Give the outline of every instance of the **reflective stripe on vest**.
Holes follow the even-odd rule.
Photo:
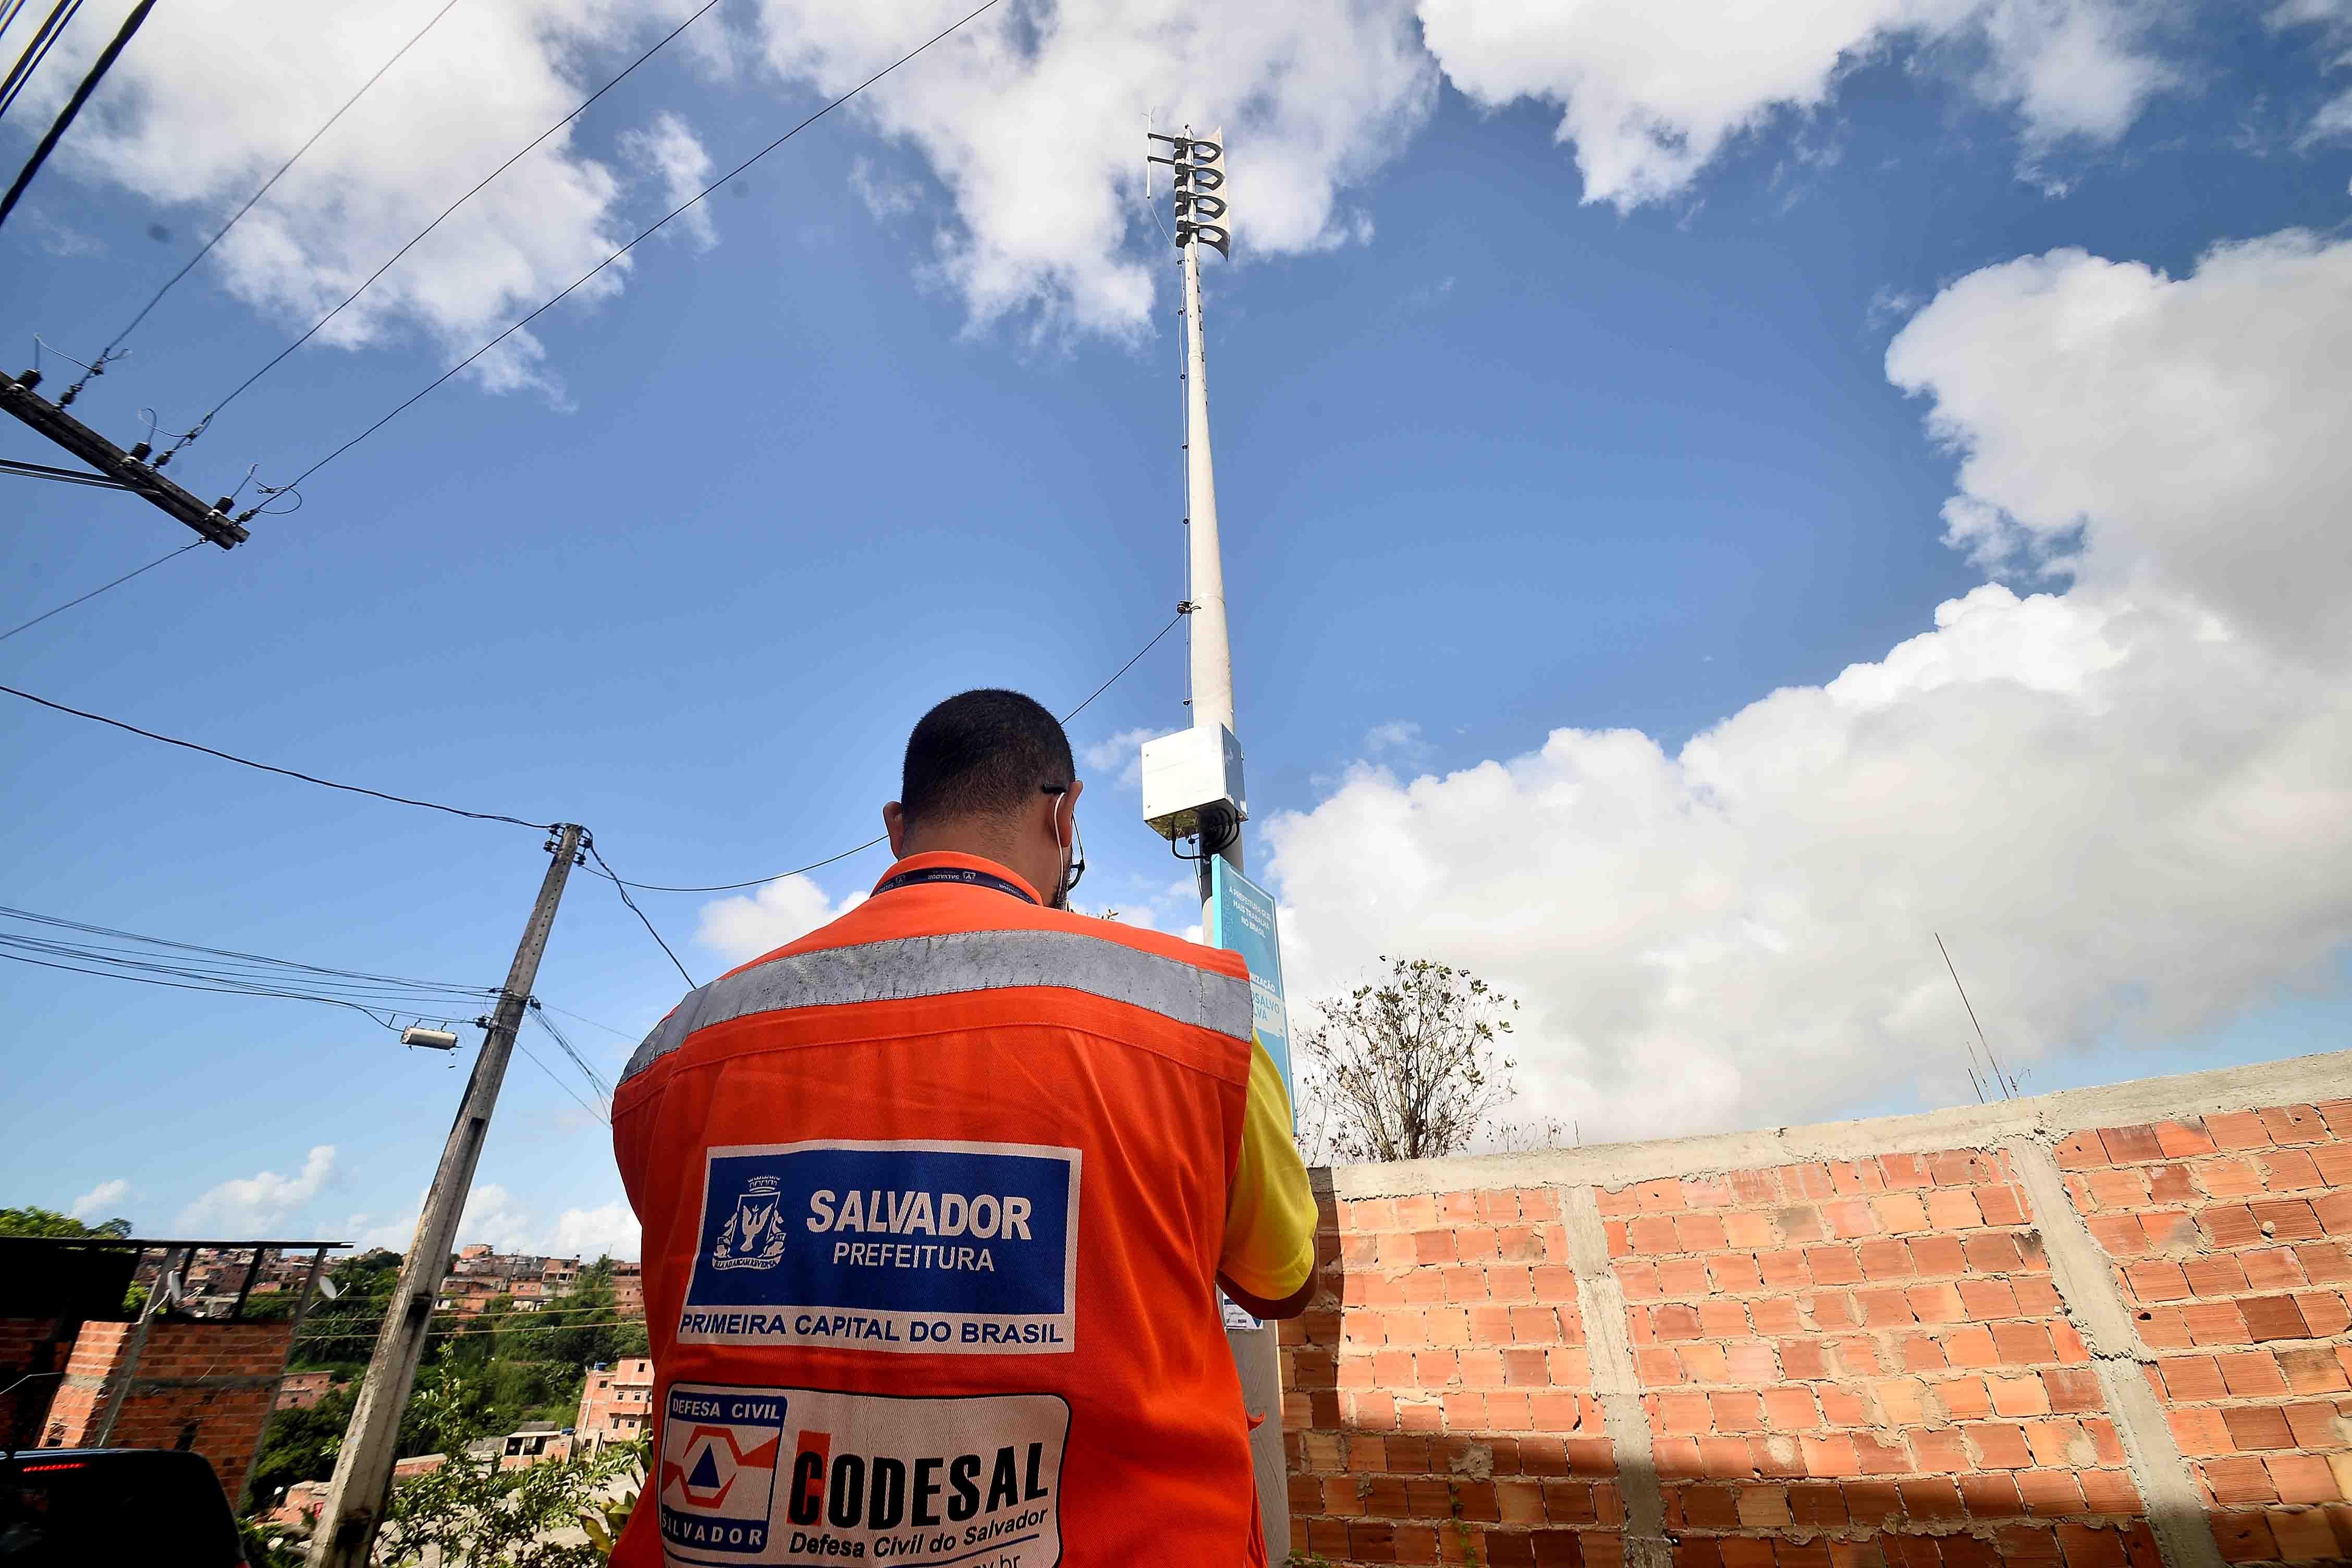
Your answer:
[[[1247,981],[1103,939],[1072,931],[1015,929],[970,931],[889,940],[779,957],[713,981],[688,994],[642,1043],[621,1076],[625,1083],[702,1028],[764,1012],[931,997],[1016,987],[1052,987],[1079,991],[1246,1041],[1252,1038],[1253,1000]]]

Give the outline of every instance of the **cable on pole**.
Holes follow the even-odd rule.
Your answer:
[[[176,285],[191,272],[339,120],[460,2],[448,0],[427,23],[375,71],[290,155],[204,246],[170,277],[99,356],[100,366],[114,356],[116,349]]]
[[[0,641],[4,641],[52,617],[126,583],[149,571],[201,546],[205,541],[199,538],[110,582],[0,633]]]
[[[31,183],[91,95],[153,8],[156,0],[140,0],[81,81],[6,193],[0,200],[0,225],[4,225]]]
[[[121,481],[103,475],[13,459],[0,458],[0,472],[15,477],[44,479],[57,482],[128,491],[131,487]]]
[[[694,988],[698,984],[687,971],[667,942],[630,896],[629,884],[617,878],[594,845],[592,837],[583,835],[583,843],[590,855],[614,886],[621,900],[661,948],[689,987]]]
[[[984,0],[981,5],[819,109],[655,222],[552,297],[521,317],[358,433],[302,470],[291,483],[296,486],[364,440],[596,277],[654,234],[823,118],[1000,4],[1002,0]]]
[[[447,206],[423,229],[389,257],[353,290],[215,404],[171,449],[174,453],[202,435],[211,422],[239,396],[300,348],[362,295],[409,252],[481,191],[556,132],[576,121],[585,110],[663,49],[699,18],[720,4],[722,0],[709,1],[563,117],[550,126]]]
[[[404,796],[320,777],[291,769],[270,764],[201,744],[152,731],[110,717],[65,705],[9,686],[0,685],[0,691],[54,710],[119,729],[159,742],[198,752],[243,766],[334,790],[359,795],[390,803],[409,805],[474,820],[502,823],[553,833],[558,825],[539,823],[513,816],[475,811],[428,800]]]
[[[64,30],[79,9],[83,0],[58,0],[7,76],[0,84],[0,117],[5,117]],[[12,0],[0,21],[1,34],[22,9],[25,0]]]
[[[620,879],[598,855],[597,865],[587,868],[593,874],[604,876],[625,889],[635,889],[638,890],[677,893],[732,891],[761,886],[769,882],[808,873],[847,858],[884,842],[887,835],[878,835],[860,844],[808,865],[747,880],[726,884],[704,885],[656,885]],[[1192,613],[1194,606],[1188,601],[1179,605],[1176,616],[1109,678],[1060,720],[1066,725],[1123,677],[1183,618]]]

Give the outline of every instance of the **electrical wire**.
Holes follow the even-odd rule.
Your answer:
[[[225,959],[299,971],[311,974],[406,985],[424,990],[453,990],[498,995],[497,988],[474,987],[317,965],[234,950],[226,950],[78,921],[0,904],[0,915],[61,929]]]
[[[204,247],[173,273],[102,352],[97,363],[102,366],[162,300],[194,269],[334,124],[458,4],[460,0],[448,0],[428,22],[360,86],[261,185]]]
[[[412,1010],[401,1009],[380,1016],[373,1007],[339,997],[258,987],[239,987],[176,982],[100,969],[90,969],[32,958],[0,951],[0,959],[48,968],[177,989],[300,1000],[343,1007],[360,1013],[388,1030],[397,1031],[396,1017]]]
[[[614,887],[621,900],[662,949],[691,990],[698,984],[687,971],[667,942],[630,896],[629,886],[614,873],[594,846],[593,839],[583,835],[583,841],[591,856]]]
[[[547,1011],[559,1013],[565,1016],[614,1036],[633,1045],[642,1039],[642,1032],[632,1033],[585,1016],[571,1010],[558,1007],[551,1004],[541,1004]]]
[[[15,476],[111,489],[132,489],[129,484],[101,475],[12,459],[0,458],[0,472]]]
[[[58,0],[4,81],[0,81],[0,117],[5,117],[59,37],[79,9],[83,0]],[[0,33],[4,31],[22,8],[23,0],[15,0],[0,22]]]
[[[709,184],[635,237],[571,284],[514,322],[357,434],[302,470],[291,483],[298,485],[355,447],[628,254],[636,246],[823,118],[1000,4],[1002,0],[984,0],[981,5],[814,112],[769,144]]]
[[[559,825],[541,823],[507,815],[474,811],[437,802],[405,796],[331,780],[257,761],[191,742],[164,735],[112,718],[65,705],[9,686],[0,685],[1,691],[54,710],[119,729],[156,742],[209,755],[233,763],[339,791],[363,795],[389,803],[410,805],[474,820],[495,822],[553,832]]]
[[[612,1097],[613,1089],[588,1063],[568,1039],[545,1015],[543,1005],[537,998],[531,998],[528,1005],[529,1014],[553,1038],[583,1077],[599,1096],[608,1100]]]
[[[1061,722],[1066,725],[1120,679],[1188,615],[1192,613],[1192,607],[1189,602],[1180,607],[1174,616],[1132,658],[1076,708],[1061,717]]]
[[[152,9],[156,0],[140,0],[92,65],[5,194],[0,197],[0,226],[4,224],[79,113]]]
[[[623,889],[625,900],[627,889],[648,891],[680,893],[728,891],[757,887],[772,881],[813,871],[847,858],[884,842],[887,835],[879,835],[850,848],[803,867],[735,883],[710,885],[656,885],[620,879],[600,856],[596,857],[601,872],[594,867],[587,868],[593,874],[603,875]],[[1066,725],[1125,675],[1181,620],[1192,611],[1189,602],[1179,608],[1176,616],[1109,678],[1060,720]]]
[[[207,541],[197,539],[75,598],[34,616],[0,634],[0,641],[4,641],[52,617],[124,584],[140,575],[203,545]]]
[[[566,1083],[542,1060],[518,1038],[515,1043],[518,1048],[572,1100],[601,1124],[610,1127],[609,1116],[591,1105]]]
[[[482,190],[555,133],[578,119],[586,110],[664,48],[698,20],[718,5],[722,0],[706,0],[705,4],[620,72],[483,178],[435,217],[432,222],[392,255],[347,296],[215,404],[173,447],[173,452],[203,434],[213,419],[238,397],[300,348],[362,295],[394,265]]]

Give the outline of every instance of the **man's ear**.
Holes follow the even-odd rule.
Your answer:
[[[902,803],[892,801],[884,805],[882,814],[886,833],[894,859],[905,858],[905,851],[903,847],[907,832],[907,821]]]

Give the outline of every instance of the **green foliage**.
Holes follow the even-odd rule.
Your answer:
[[[252,1492],[257,1508],[273,1508],[281,1489],[301,1480],[325,1480],[331,1479],[336,1452],[356,1401],[356,1384],[330,1392],[312,1406],[282,1409],[273,1413],[261,1451],[256,1458]]]
[[[1383,957],[1381,979],[1318,1005],[1320,1021],[1303,1036],[1301,1057],[1307,1069],[1300,1094],[1312,1152],[1347,1162],[1386,1162],[1440,1157],[1460,1152],[1495,1128],[1494,1114],[1511,1098],[1514,1061],[1500,1053],[1518,1003],[1467,972],[1430,961]]]
[[[269,1525],[254,1519],[245,1519],[237,1521],[241,1542],[248,1568],[303,1568],[308,1555],[299,1545],[287,1539],[282,1527]]]
[[[496,1457],[469,1455],[465,1447],[470,1436],[497,1435],[472,1426],[483,1402],[463,1376],[444,1369],[421,1387],[409,1410],[417,1432],[447,1458],[437,1470],[397,1485],[378,1543],[379,1561],[394,1568],[431,1562],[453,1568],[602,1568],[610,1546],[599,1546],[587,1524],[609,1518],[607,1493],[641,1489],[645,1449],[637,1445],[616,1446],[601,1453],[501,1471]],[[574,1542],[550,1538],[578,1530],[589,1539]]]
[[[90,1237],[119,1239],[131,1236],[132,1223],[125,1217],[111,1217],[94,1226],[60,1213],[34,1205],[0,1209],[0,1236],[64,1238]]]

